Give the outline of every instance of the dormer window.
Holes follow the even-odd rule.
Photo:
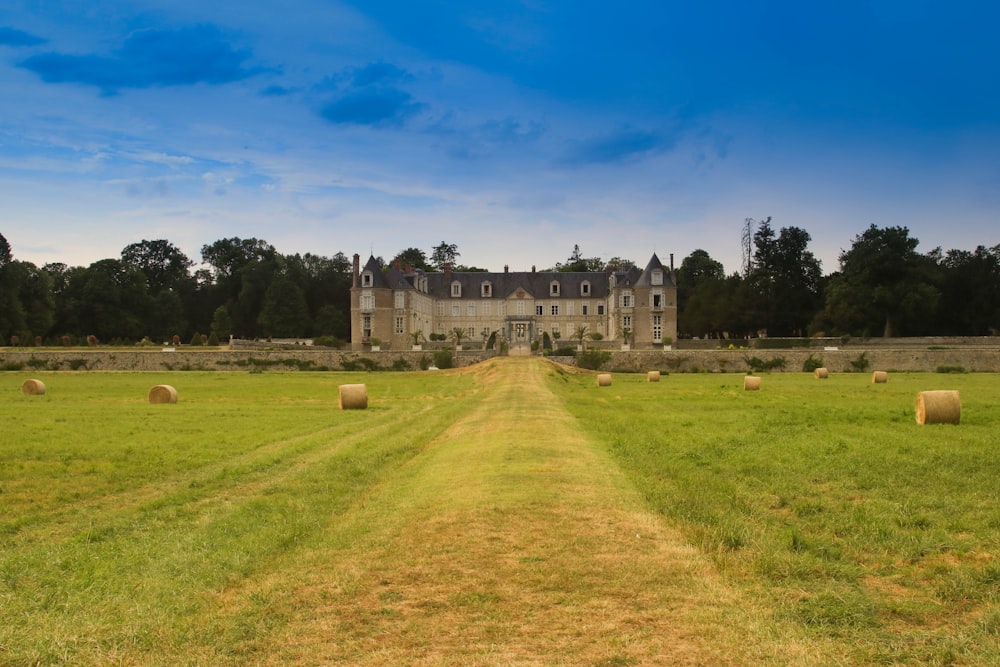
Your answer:
[[[557,281],[552,281],[550,284],[550,296],[559,296],[560,292],[560,283]]]
[[[490,282],[482,282],[481,285],[481,298],[490,298],[492,295],[492,286]]]
[[[651,285],[663,285],[663,271],[660,269],[653,269],[651,276]]]
[[[451,284],[451,297],[462,297],[461,283],[458,281],[453,281]]]
[[[373,275],[371,271],[367,271],[362,274],[362,287],[373,287]]]
[[[581,296],[588,297],[591,293],[591,286],[589,281],[584,281],[581,283],[580,290]]]

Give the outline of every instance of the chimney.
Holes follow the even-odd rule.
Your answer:
[[[509,273],[509,265],[505,264],[504,267],[504,273],[507,274]]]
[[[532,274],[536,273],[536,266],[532,264],[531,271]]]
[[[672,274],[674,271],[674,254],[670,253],[669,257],[670,265],[670,270]]]
[[[353,257],[353,278],[352,287],[358,287],[360,278],[360,255],[356,253]]]
[[[402,270],[401,259],[397,257],[395,260],[394,264],[395,268],[396,271],[400,271]]]
[[[452,275],[452,269],[450,263],[446,263],[444,266],[444,275],[446,280],[450,280]]]
[[[411,276],[414,272],[414,267],[412,263],[408,263],[406,266],[406,274]]]

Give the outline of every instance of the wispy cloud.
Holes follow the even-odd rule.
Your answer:
[[[637,160],[672,148],[675,144],[674,139],[655,132],[626,128],[609,134],[580,141],[574,142],[560,160],[562,164],[570,166],[593,164],[609,164]]]
[[[414,80],[410,73],[392,64],[379,62],[356,68],[350,68],[334,79],[344,80],[348,84],[339,90],[339,95],[320,109],[320,116],[334,124],[347,124],[380,127],[401,125],[424,109],[426,105],[416,101],[410,93],[399,85]],[[324,81],[328,88],[331,79],[327,77]]]
[[[141,88],[191,85],[201,83],[218,85],[240,80],[261,72],[263,68],[248,68],[244,66],[251,56],[250,51],[236,49],[228,43],[219,29],[211,25],[200,25],[194,27],[171,30],[150,29],[140,30],[129,35],[120,48],[108,55],[88,54],[80,55],[51,52],[34,55],[21,62],[19,66],[34,72],[48,83],[77,83],[99,87],[104,94],[112,95],[124,88]]]
[[[0,26],[0,45],[20,47],[33,46],[41,44],[46,42],[46,40],[23,31],[9,27],[4,26]]]

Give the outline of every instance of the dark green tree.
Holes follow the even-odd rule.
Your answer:
[[[976,336],[995,335],[1000,331],[1000,246],[986,247],[980,245],[974,251],[950,250],[937,260],[941,273],[940,285],[941,297],[937,315],[934,319],[939,329],[933,333],[948,335]]]
[[[805,336],[810,323],[822,305],[821,283],[822,275],[820,262],[808,248],[811,237],[805,230],[797,227],[783,227],[776,236],[769,220],[761,222],[753,238],[755,249],[751,269],[747,277],[750,300],[745,309],[752,314],[755,329],[766,331],[769,336]]]
[[[121,259],[124,264],[141,272],[146,278],[148,291],[152,295],[156,295],[165,290],[176,289],[184,282],[190,279],[189,270],[193,263],[184,253],[167,240],[144,240],[127,246],[121,251]]]
[[[906,227],[879,228],[872,224],[866,231],[855,237],[851,248],[840,255],[840,272],[831,277],[827,290],[824,308],[818,319],[820,326],[825,326],[827,333],[843,333],[857,335],[871,335],[879,330],[886,337],[901,335],[919,335],[930,326],[941,293],[934,283],[937,268],[933,258],[917,253],[918,240],[910,236]]]
[[[433,248],[430,259],[431,266],[438,271],[442,271],[447,266],[456,267],[457,258],[461,255],[456,244],[452,244],[442,241],[439,245]]]
[[[424,251],[416,248],[410,247],[399,252],[392,260],[392,265],[399,264],[401,269],[405,271],[408,266],[425,271],[429,271],[433,270]]]
[[[267,289],[265,293],[258,323],[263,334],[270,337],[280,337],[285,338],[305,336],[312,329],[305,298],[300,288],[288,276],[278,276]]]

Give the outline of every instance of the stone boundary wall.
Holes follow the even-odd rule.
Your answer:
[[[652,369],[667,372],[725,372],[748,373],[750,368],[746,360],[755,357],[765,362],[781,357],[785,360],[783,367],[773,369],[769,372],[802,372],[804,364],[810,356],[832,372],[859,372],[851,362],[858,362],[863,354],[868,363],[865,373],[876,370],[910,372],[935,372],[941,367],[961,367],[970,372],[1000,372],[1000,348],[908,349],[874,349],[853,348],[833,350],[802,349],[792,350],[691,350],[613,352],[611,359],[601,370],[625,372],[645,372]],[[552,357],[560,362],[575,365],[576,359],[572,357]]]
[[[366,353],[307,347],[289,350],[191,350],[179,349],[169,352],[158,350],[85,350],[33,351],[27,352],[0,350],[0,370],[37,371],[180,371],[184,370],[248,372],[252,370],[264,371],[355,370],[420,370],[422,361],[433,363],[433,351],[407,351]],[[463,367],[477,363],[496,355],[482,351],[452,351],[454,367]]]
[[[716,350],[727,349],[730,345],[752,349],[782,349],[775,346],[784,345],[784,349],[821,350],[826,347],[848,348],[861,350],[873,348],[926,348],[931,347],[1000,348],[1000,337],[992,336],[980,337],[910,337],[904,338],[858,337],[843,338],[829,337],[803,339],[799,338],[708,339],[681,339],[673,343],[673,349],[696,350]]]
[[[171,352],[156,350],[92,350],[88,349],[15,351],[0,350],[0,370],[37,371],[93,370],[98,371],[168,371],[191,370],[213,371],[376,370],[420,370],[422,361],[433,362],[433,351],[386,351],[366,353],[300,346],[296,349],[274,350],[190,350],[181,348]],[[749,372],[748,359],[754,357],[766,361],[780,357],[785,360],[784,366],[769,372],[802,372],[805,361],[811,356],[832,372],[858,372],[853,364],[864,355],[868,362],[867,370],[934,372],[941,367],[961,367],[970,372],[1000,372],[1000,347],[930,349],[913,347],[896,349],[853,347],[849,349],[739,350],[648,350],[614,351],[610,361],[601,369],[622,372],[644,372],[651,370],[670,372]],[[465,367],[493,357],[497,353],[478,350],[452,351],[454,367]],[[556,361],[575,366],[575,357],[550,357]]]

